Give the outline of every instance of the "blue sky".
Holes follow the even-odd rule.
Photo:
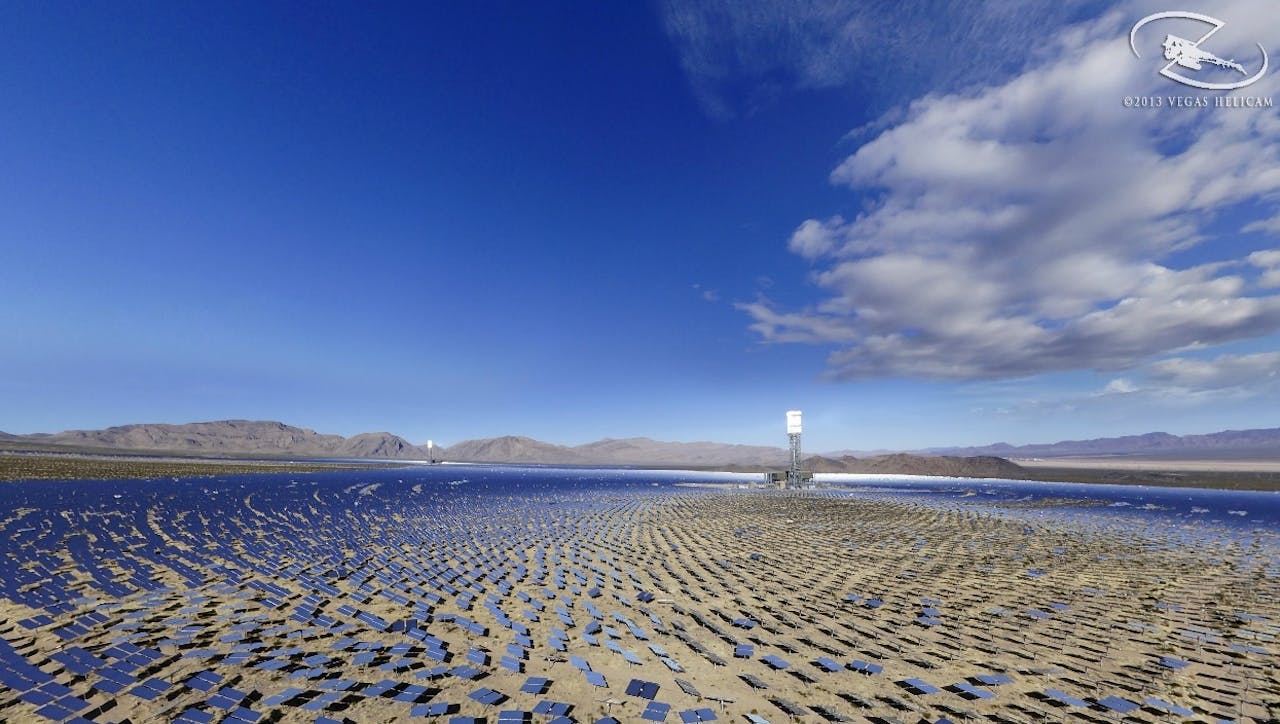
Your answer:
[[[275,419],[327,432],[395,431],[416,443],[520,433],[562,444],[629,436],[781,445],[784,409],[804,408],[810,450],[861,449],[1039,441],[1163,430],[1181,433],[1279,425],[1280,217],[1276,110],[1123,109],[1125,95],[1191,94],[1128,53],[1127,29],[1156,5],[1063,3],[1033,11],[1001,2],[974,3],[941,15],[897,2],[691,3],[469,3],[456,8],[258,3],[87,5],[12,2],[0,10],[0,339],[0,431],[23,432],[229,418]],[[1248,3],[1215,3],[1213,13],[1229,21],[1215,48],[1280,48],[1280,24]],[[1239,94],[1271,96],[1274,74]]]

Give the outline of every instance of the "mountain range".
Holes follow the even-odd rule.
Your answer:
[[[511,436],[465,441],[448,448],[435,448],[433,452],[388,432],[362,433],[348,438],[272,421],[226,420],[183,424],[133,424],[102,429],[16,435],[0,432],[0,441],[10,448],[21,447],[101,452],[122,452],[169,453],[222,456],[243,455],[276,457],[337,458],[373,458],[415,460],[435,459],[463,462],[509,462],[543,464],[643,465],[668,464],[703,466],[730,464],[780,466],[788,454],[781,448],[700,442],[690,443],[660,442],[645,438],[607,439],[572,447],[542,442],[527,437]]]
[[[989,446],[933,448],[919,452],[927,454],[972,456],[983,455],[1023,458],[1088,457],[1109,456],[1186,457],[1196,455],[1210,458],[1222,455],[1239,455],[1280,456],[1280,428],[1230,430],[1208,434],[1178,436],[1162,432],[1118,437],[1065,441],[1045,444],[1013,445],[998,443]]]
[[[136,424],[101,429],[15,435],[0,432],[0,443],[7,449],[21,448],[110,452],[176,453],[189,455],[336,458],[428,459],[428,450],[389,432],[374,432],[345,437],[270,421],[227,420],[184,424]],[[787,452],[783,447],[739,445],[709,442],[663,442],[647,438],[605,439],[577,446],[562,446],[516,435],[464,441],[450,447],[434,449],[434,459],[461,462],[497,462],[549,464],[781,468],[786,464]],[[1280,428],[1179,436],[1164,433],[1016,446],[1000,443],[984,447],[938,448],[916,451],[914,457],[985,458],[969,465],[998,470],[997,458],[1046,458],[1075,456],[1214,455],[1249,454],[1280,456]],[[812,467],[832,472],[884,472],[907,465],[907,459],[891,455],[866,456],[845,451],[809,458]],[[931,470],[959,463],[930,462]]]
[[[606,439],[572,447],[555,445],[523,437],[508,436],[465,441],[445,449],[446,460],[474,462],[515,462],[559,464],[626,465],[652,465],[675,464],[701,467],[732,464],[754,466],[781,466],[787,458],[788,452],[782,448],[703,442],[682,443],[656,441],[648,438]]]
[[[41,448],[63,448],[114,452],[129,451],[155,453],[173,453],[222,456],[237,455],[336,458],[382,458],[405,459],[426,458],[426,453],[402,438],[389,433],[363,433],[348,438],[269,421],[226,420],[175,425],[169,424],[138,424],[113,427],[100,430],[71,430],[53,434],[41,433],[17,436],[0,433],[0,439],[10,446],[23,443]]]

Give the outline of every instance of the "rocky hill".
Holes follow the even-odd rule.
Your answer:
[[[979,447],[935,448],[923,452],[930,454],[965,455],[991,455],[1028,458],[1119,456],[1201,456],[1211,458],[1234,453],[1280,454],[1280,428],[1230,430],[1209,434],[1177,436],[1162,431],[1138,435],[1015,446],[1003,443]]]
[[[9,449],[25,447],[95,451],[165,453],[227,457],[366,458],[427,460],[429,451],[389,432],[363,433],[349,438],[270,421],[227,420],[184,424],[135,424],[107,428],[24,435],[0,434],[0,444]],[[1146,455],[1223,457],[1246,452],[1280,457],[1280,429],[1258,429],[1179,437],[1163,433],[1024,446],[1000,444],[978,448],[931,449],[917,454],[845,454],[810,458],[816,471],[1003,477],[1018,477],[1026,471],[1003,458]],[[561,465],[591,465],[666,466],[752,470],[779,469],[787,463],[785,448],[704,442],[665,442],[646,438],[606,439],[575,446],[557,445],[518,435],[466,441],[434,451],[434,459],[455,462],[494,462]]]
[[[85,449],[121,451],[162,452],[222,456],[234,455],[333,458],[374,458],[417,459],[426,457],[425,451],[390,433],[366,433],[348,438],[270,421],[226,420],[184,424],[140,424],[112,427],[101,430],[73,430],[50,434],[38,434],[9,437],[6,442]]]
[[[820,457],[811,457],[806,460],[807,466],[815,472],[836,473],[900,474],[958,477],[1021,479],[1027,477],[1027,469],[1000,457],[988,456],[959,457],[955,456],[924,456],[908,454],[892,454],[864,458],[846,457],[835,459]]]
[[[626,439],[607,439],[571,448],[578,454],[602,464],[632,465],[673,464],[705,466],[732,464],[778,466],[784,463],[788,453],[782,448],[703,442],[693,442],[689,443],[656,441],[648,438],[630,438]]]
[[[346,439],[340,447],[340,457],[363,458],[411,459],[426,459],[427,453],[425,448],[413,445],[403,438],[386,432],[362,433]]]
[[[499,437],[465,441],[449,447],[440,452],[440,457],[445,460],[457,462],[497,462],[543,464],[590,464],[591,462],[575,452],[573,448],[551,444],[521,436],[503,436]]]
[[[606,439],[571,447],[551,444],[520,436],[501,437],[466,441],[443,450],[443,459],[461,462],[500,462],[546,464],[663,466],[676,465],[703,467],[737,464],[774,466],[782,464],[787,453],[780,448],[701,442],[685,443],[656,441],[648,438]]]

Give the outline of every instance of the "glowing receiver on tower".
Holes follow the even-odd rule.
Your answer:
[[[802,431],[802,421],[801,423],[802,413],[800,410],[790,410],[786,412],[787,434],[800,434]]]

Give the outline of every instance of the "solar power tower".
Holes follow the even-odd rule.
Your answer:
[[[801,454],[802,412],[798,410],[788,410],[786,414],[786,422],[790,451],[790,465],[787,478],[787,488],[794,489],[803,487],[803,479],[801,473]]]

